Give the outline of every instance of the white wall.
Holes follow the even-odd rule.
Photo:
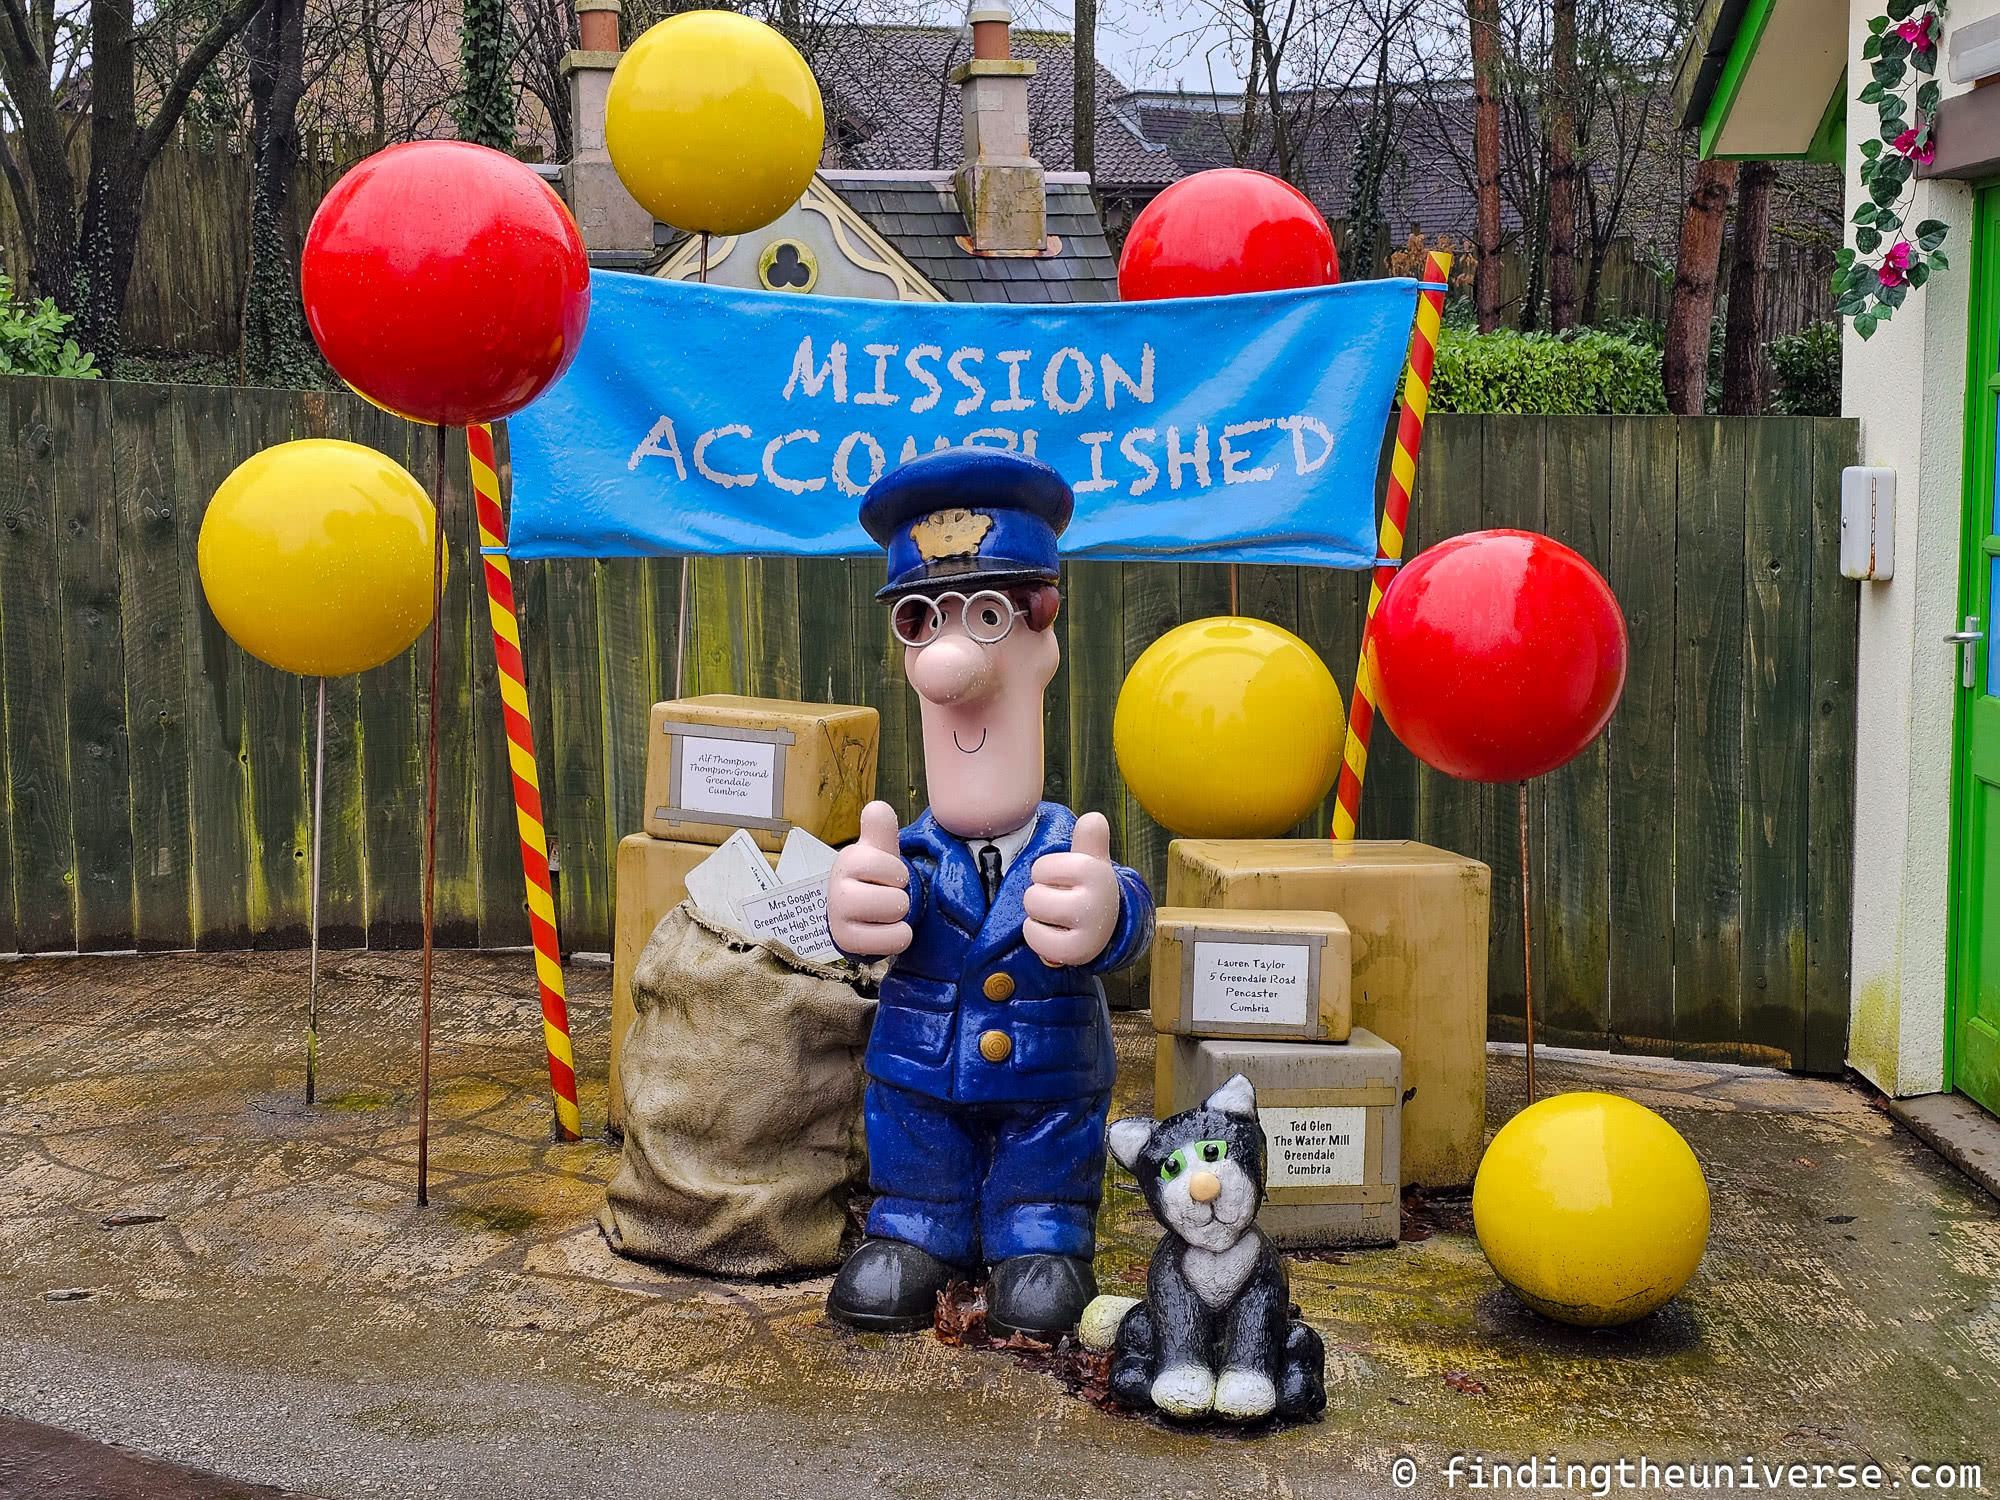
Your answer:
[[[1951,750],[1957,656],[1940,638],[1956,625],[1972,197],[1961,183],[1919,183],[1908,222],[1937,218],[1951,226],[1945,247],[1952,266],[1910,297],[1894,319],[1865,343],[1849,330],[1844,337],[1843,411],[1860,419],[1862,463],[1895,468],[1898,479],[1894,578],[1861,584],[1855,902],[1850,1064],[1885,1090],[1902,1096],[1944,1088]],[[1858,143],[1874,133],[1874,109],[1850,102],[1848,133],[1848,203],[1860,202]],[[1855,0],[1850,23],[1850,98],[1868,71],[1859,54],[1874,0]],[[1947,19],[1954,26],[2000,12],[2000,0],[1959,0]],[[1964,91],[1946,81],[1946,95]]]

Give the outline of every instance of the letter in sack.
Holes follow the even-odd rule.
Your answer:
[[[1091,1269],[1115,1057],[1099,975],[1131,963],[1150,941],[1154,903],[1140,875],[1111,861],[1108,822],[1043,800],[1043,694],[1057,667],[1057,537],[1072,515],[1071,489],[1048,465],[995,449],[953,448],[918,457],[875,482],[862,504],[862,526],[888,550],[888,602],[908,681],[920,697],[930,809],[905,829],[882,801],[863,810],[859,840],[837,856],[827,897],[829,930],[839,948],[861,958],[891,956],[867,1053],[866,1127],[875,1200],[864,1241],[847,1261],[828,1296],[829,1316],[860,1329],[902,1332],[930,1325],[944,1284],[988,1269],[988,1324],[997,1331],[1051,1337],[1072,1327],[1096,1290]]]

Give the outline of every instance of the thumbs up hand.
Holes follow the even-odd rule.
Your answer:
[[[845,952],[864,957],[884,957],[902,953],[913,939],[909,922],[908,868],[899,852],[899,824],[894,810],[884,801],[872,801],[862,809],[858,841],[838,853],[829,876],[827,915],[829,932],[835,944]]]
[[[1045,854],[1031,868],[1032,883],[1025,895],[1023,937],[1028,946],[1051,967],[1089,964],[1107,948],[1116,928],[1122,898],[1117,873],[1110,859],[1110,829],[1103,814],[1092,812],[1077,819],[1069,852]]]

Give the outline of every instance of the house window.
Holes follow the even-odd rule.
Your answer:
[[[757,263],[759,284],[766,289],[777,291],[809,292],[817,282],[819,269],[816,258],[808,246],[796,239],[782,238],[773,241],[764,248]]]

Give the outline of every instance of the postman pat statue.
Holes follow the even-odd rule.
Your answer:
[[[906,829],[883,801],[863,810],[859,841],[841,852],[830,877],[827,918],[834,943],[856,958],[891,956],[866,1057],[865,1124],[875,1199],[863,1241],[846,1261],[827,1298],[829,1316],[858,1330],[909,1331],[931,1325],[940,1289],[987,1269],[988,1327],[1047,1339],[1072,1328],[1096,1289],[1091,1267],[1115,1055],[1100,975],[1131,963],[1151,941],[1153,901],[1140,875],[1111,861],[1107,820],[1044,801],[1043,695],[1057,668],[1058,538],[1073,512],[1067,483],[1044,463],[995,449],[952,448],[920,456],[876,481],[862,503],[861,524],[888,552],[887,602],[921,712],[929,809]]]

